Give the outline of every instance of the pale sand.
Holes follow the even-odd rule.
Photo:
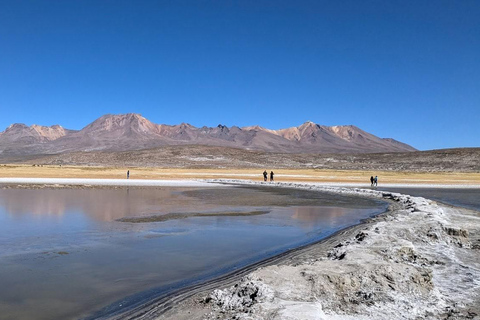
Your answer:
[[[4,185],[15,186],[49,186],[53,187],[74,186],[89,186],[112,187],[206,187],[230,186],[222,180],[218,182],[214,179],[178,179],[174,180],[144,179],[117,179],[95,178],[37,178],[9,177],[7,178],[0,178],[0,186]],[[383,183],[378,186],[383,187],[400,188],[404,187],[427,188],[454,188],[459,189],[463,188],[476,189],[480,189],[480,184],[444,184],[420,183]],[[319,183],[323,186],[342,187],[370,187],[370,183],[334,182],[325,182]],[[249,179],[235,179],[236,183],[247,184],[257,184],[267,186],[273,186],[286,182],[259,182]],[[304,184],[315,186],[320,184],[317,182],[304,182]]]
[[[0,165],[0,177],[5,178],[56,178],[111,179],[126,180],[126,171],[130,170],[130,179],[135,180],[164,180],[209,179],[229,178],[259,181],[263,180],[262,173],[264,169],[275,171],[275,181],[290,182],[315,182],[354,186],[369,186],[369,180],[371,175],[379,177],[379,187],[392,184],[405,186],[416,185],[480,185],[480,173],[423,173],[401,172],[386,172],[324,170],[306,169],[288,169],[277,170],[273,168],[243,169],[174,169],[170,168],[94,167],[68,166],[49,166],[35,167],[27,165]]]

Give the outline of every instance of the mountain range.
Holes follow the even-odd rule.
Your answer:
[[[220,124],[215,127],[196,127],[186,123],[175,125],[155,124],[138,114],[130,113],[118,115],[104,115],[80,130],[72,130],[66,129],[59,125],[49,127],[36,125],[28,126],[24,124],[13,124],[0,133],[0,155],[26,155],[55,154],[82,151],[126,151],[156,148],[164,146],[183,145],[197,145],[220,146],[271,152],[292,153],[362,153],[415,151],[416,149],[406,144],[390,138],[380,138],[352,125],[340,126],[324,126],[308,121],[297,127],[293,127],[277,130],[272,130],[258,126],[240,127],[235,126],[229,127]]]

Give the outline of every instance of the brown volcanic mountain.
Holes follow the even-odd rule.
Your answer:
[[[5,131],[0,134],[2,141],[9,142],[37,143],[42,142],[52,141],[64,136],[72,130],[67,130],[60,126],[56,125],[50,127],[35,125],[29,127],[23,124],[11,124]]]
[[[138,150],[171,145],[201,145],[230,147],[273,152],[290,153],[359,153],[416,151],[413,147],[392,139],[382,139],[353,126],[336,126],[330,127],[319,125],[309,121],[298,127],[276,130],[265,129],[259,126],[243,127],[228,127],[221,125],[214,127],[205,127],[198,128],[186,123],[175,125],[158,125],[137,114],[126,114],[122,115],[104,115],[79,131],[65,129],[60,126],[45,127],[34,125],[29,127],[23,124],[13,124],[0,134],[0,156],[19,155],[54,154],[78,151],[119,151]]]

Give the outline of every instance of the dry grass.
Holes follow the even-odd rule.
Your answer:
[[[0,177],[49,178],[96,178],[125,179],[127,170],[130,170],[130,179],[206,179],[219,178],[261,180],[264,168],[252,169],[195,169],[118,167],[66,166],[46,165],[42,166],[22,165],[0,165]],[[369,183],[370,175],[378,175],[380,184],[385,183],[432,184],[480,185],[480,173],[445,173],[441,172],[431,173],[380,171],[375,172],[347,170],[288,169],[275,170],[275,181],[308,182],[331,182],[354,183]]]

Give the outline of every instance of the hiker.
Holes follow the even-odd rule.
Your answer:
[[[370,179],[371,185],[372,188],[374,184],[374,178],[372,175]]]
[[[263,172],[264,180],[266,183],[267,179],[268,174],[266,170]]]
[[[128,169],[127,172],[127,179],[129,179],[129,174],[130,174]]]
[[[378,178],[379,177],[375,176],[374,181],[375,186],[377,186],[378,182]]]
[[[270,181],[273,182],[274,180],[274,173],[272,170],[270,173]]]

